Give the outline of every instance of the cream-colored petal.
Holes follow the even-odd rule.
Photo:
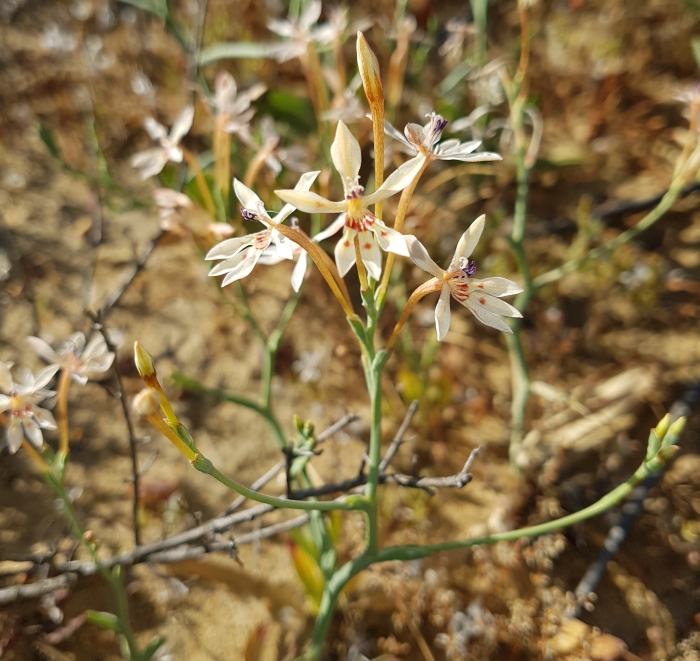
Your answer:
[[[499,316],[480,306],[476,306],[468,300],[464,304],[481,323],[506,333],[512,333],[512,331],[505,321]]]
[[[221,284],[222,288],[233,282],[243,278],[250,274],[255,266],[262,252],[263,251],[252,249],[247,252],[245,258],[238,266],[230,271],[225,277]]]
[[[450,292],[449,287],[443,285],[435,312],[435,316],[437,336],[438,340],[442,341],[446,335],[449,329],[451,316],[450,307]]]
[[[24,429],[24,433],[27,439],[36,449],[40,449],[43,444],[43,436],[40,428],[37,422],[32,417],[25,417],[22,421],[22,425]]]
[[[356,231],[346,227],[342,237],[335,247],[335,257],[336,263],[340,276],[344,277],[355,263],[355,251],[353,243]]]
[[[410,256],[404,235],[397,231],[384,225],[381,221],[375,221],[370,229],[375,235],[378,243],[382,250],[396,254],[405,257],[410,257]]]
[[[306,273],[308,260],[307,258],[307,254],[305,251],[300,254],[299,258],[292,271],[291,282],[292,287],[295,292],[299,291],[303,282]]]
[[[223,261],[216,265],[210,270],[209,275],[213,277],[227,273],[237,268],[251,252],[255,252],[253,248],[249,248],[236,254],[232,257]]]
[[[21,446],[24,439],[24,433],[19,419],[15,417],[12,421],[6,432],[6,441],[10,454],[14,454]]]
[[[326,199],[315,193],[304,191],[299,191],[288,189],[276,190],[275,194],[286,203],[290,204],[301,211],[309,213],[338,213],[346,211],[347,205],[346,201],[338,202],[333,202]]]
[[[359,172],[361,165],[361,150],[358,142],[343,122],[339,121],[337,127],[334,141],[331,147],[331,157],[335,167],[341,176],[343,183],[345,194],[349,192],[348,188],[358,181]]]
[[[488,310],[490,312],[502,316],[521,318],[522,314],[514,307],[508,303],[498,298],[479,290],[470,290],[468,297],[463,304],[466,305],[468,301],[470,309],[472,306]]]
[[[469,285],[471,290],[481,290],[493,296],[500,297],[514,295],[522,292],[523,290],[517,283],[501,277],[491,277],[493,278],[481,279],[469,278]]]
[[[312,241],[319,243],[324,240],[334,235],[344,227],[347,214],[340,214],[329,226],[317,234],[311,237]]]
[[[233,256],[245,246],[250,244],[254,239],[254,234],[241,237],[236,237],[225,240],[213,247],[206,255],[205,260],[227,259]]]
[[[421,169],[425,161],[425,156],[419,155],[403,164],[389,176],[383,184],[372,194],[363,198],[363,203],[367,206],[374,204],[387,198],[404,189],[410,184]]]
[[[301,175],[301,176],[294,189],[296,191],[309,191],[314,182],[320,173],[320,171],[313,171]],[[293,204],[286,204],[280,211],[274,219],[274,223],[282,223],[296,208]]]
[[[170,135],[170,141],[174,144],[178,144],[182,138],[190,129],[192,125],[194,114],[194,106],[186,106],[177,117],[174,122]]]
[[[479,240],[483,231],[485,224],[485,214],[476,219],[464,233],[460,239],[450,266],[450,271],[458,267],[461,258],[467,258],[471,255]]]
[[[257,211],[264,209],[264,205],[260,198],[249,188],[242,183],[238,179],[234,178],[234,191],[238,200],[245,209],[249,209]]]
[[[367,231],[362,231],[357,234],[359,243],[361,257],[369,275],[375,280],[379,280],[381,276],[382,266],[382,258],[381,251],[371,232]]]
[[[431,259],[426,249],[420,241],[414,235],[405,235],[404,239],[408,249],[410,258],[418,267],[437,278],[442,280],[445,272]]]
[[[32,336],[27,337],[27,342],[38,356],[51,363],[59,363],[60,359],[52,347],[42,339]]]
[[[151,117],[149,117],[144,120],[144,128],[150,137],[155,141],[159,142],[167,137],[167,129],[161,124]]]
[[[49,365],[38,372],[34,379],[34,382],[32,388],[35,391],[40,389],[47,385],[53,378],[60,368],[58,365]]]

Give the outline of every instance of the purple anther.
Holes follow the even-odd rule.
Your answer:
[[[477,269],[476,264],[474,260],[469,260],[466,265],[462,270],[469,277],[473,277],[476,273]]]
[[[254,221],[258,221],[258,217],[256,213],[256,212],[253,211],[245,208],[241,208],[241,214],[244,219],[252,222]]]

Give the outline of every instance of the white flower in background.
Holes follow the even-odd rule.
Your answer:
[[[283,166],[295,172],[302,173],[306,172],[310,166],[306,161],[308,155],[306,149],[300,145],[294,145],[287,147],[281,146],[281,137],[276,129],[274,121],[271,117],[266,115],[260,120],[260,129],[261,145],[257,145],[253,140],[249,145],[258,150],[259,156],[263,158],[265,165],[277,176],[282,170]]]
[[[482,141],[471,141],[463,143],[456,139],[447,140],[440,142],[442,133],[448,122],[441,116],[433,112],[428,115],[429,120],[424,127],[410,122],[405,128],[403,135],[389,123],[385,121],[384,127],[385,133],[399,141],[406,149],[407,153],[421,155],[431,160],[455,160],[465,162],[477,162],[502,160],[499,154],[488,152],[476,152]]]
[[[35,448],[40,449],[43,444],[42,429],[56,429],[57,425],[51,412],[36,405],[45,399],[54,395],[54,391],[44,390],[59,369],[57,365],[47,367],[40,371],[35,378],[26,368],[20,371],[20,383],[13,382],[8,364],[0,361],[0,390],[5,394],[0,394],[0,413],[6,413],[9,419],[9,424],[5,433],[4,446],[8,447],[10,453],[13,454],[19,449],[25,437]]]
[[[273,220],[265,209],[263,203],[257,195],[235,178],[234,189],[237,197],[243,206],[241,213],[246,220],[262,222],[267,228],[259,232],[241,237],[235,237],[222,242],[210,250],[205,260],[224,260],[210,271],[209,276],[226,274],[221,286],[225,286],[248,275],[268,248],[272,247],[277,256],[282,259],[292,259],[294,242],[281,235],[274,227],[281,223],[296,209],[292,204],[286,204]],[[320,172],[316,171],[302,175],[294,191],[308,191]]]
[[[450,67],[454,67],[461,61],[466,38],[476,34],[476,30],[474,26],[462,20],[456,18],[452,18],[447,21],[445,28],[447,35],[445,40],[437,53],[444,58]]]
[[[159,143],[160,146],[134,154],[129,161],[131,166],[141,170],[141,176],[143,180],[160,173],[167,162],[181,163],[183,159],[183,153],[179,145],[180,141],[188,132],[192,125],[194,114],[193,106],[188,106],[177,117],[169,134],[164,126],[151,117],[147,118],[144,122],[144,128],[151,138]]]
[[[423,157],[417,157],[403,164],[371,195],[364,196],[364,190],[359,184],[359,172],[361,164],[361,152],[359,144],[343,122],[339,122],[334,141],[331,147],[331,156],[335,167],[341,176],[345,199],[338,202],[332,202],[315,193],[292,190],[282,190],[274,191],[282,200],[305,212],[312,213],[342,213],[333,225],[339,228],[344,225],[343,237],[335,247],[336,264],[342,278],[356,262],[354,242],[357,236],[362,261],[371,277],[377,280],[381,277],[381,249],[403,256],[409,256],[403,235],[387,226],[370,212],[367,207],[387,198],[408,186],[422,166]]]
[[[70,373],[73,380],[82,385],[86,384],[89,379],[105,373],[111,366],[115,357],[114,353],[109,351],[105,339],[100,333],[96,333],[87,345],[85,336],[81,331],[71,335],[56,352],[50,345],[40,338],[31,336],[26,339],[37,355],[50,363],[49,367],[63,370]]]
[[[441,269],[430,257],[425,247],[414,236],[407,236],[406,241],[411,258],[416,265],[436,278],[441,285],[441,293],[435,312],[435,316],[438,339],[442,340],[448,332],[450,323],[450,295],[469,310],[481,323],[507,333],[513,333],[501,317],[522,317],[521,312],[499,298],[516,294],[524,291],[515,283],[502,277],[494,277],[481,280],[472,277],[476,272],[476,264],[468,259],[476,246],[483,230],[485,222],[485,215],[476,219],[460,239],[451,262],[447,270]]]
[[[262,95],[268,89],[262,84],[256,84],[246,91],[239,93],[234,79],[231,74],[225,71],[221,71],[216,75],[214,95],[207,99],[217,118],[217,122],[220,122],[221,127],[225,132],[238,135],[246,144],[250,144],[252,138],[249,126],[251,120],[257,111],[251,107],[251,103]]]
[[[188,196],[172,189],[166,188],[156,188],[153,194],[154,200],[157,204],[159,217],[161,221],[160,225],[163,230],[172,230],[175,226],[174,220],[179,219],[181,209],[188,209],[192,207],[192,202]]]
[[[331,43],[335,35],[335,28],[329,24],[315,27],[322,12],[322,5],[321,0],[313,0],[307,3],[298,19],[294,20],[288,19],[275,19],[268,21],[267,26],[271,31],[288,40],[286,44],[274,44],[271,50],[274,57],[280,62],[285,62],[305,55],[309,44],[314,43],[325,45]]]

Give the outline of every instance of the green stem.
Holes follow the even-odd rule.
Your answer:
[[[222,473],[215,467],[209,459],[200,454],[192,464],[198,471],[210,475],[229,489],[248,499],[282,509],[292,509],[308,511],[314,510],[319,511],[332,511],[336,510],[355,511],[363,511],[367,509],[365,497],[352,496],[342,501],[299,501],[274,497],[252,490],[233,480]]]

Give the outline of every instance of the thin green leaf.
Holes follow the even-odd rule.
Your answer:
[[[153,14],[162,18],[167,18],[169,15],[169,11],[167,3],[167,0],[119,0],[122,2]]]
[[[106,630],[118,631],[120,630],[117,616],[115,614],[90,610],[85,611],[86,620],[90,623]]]

